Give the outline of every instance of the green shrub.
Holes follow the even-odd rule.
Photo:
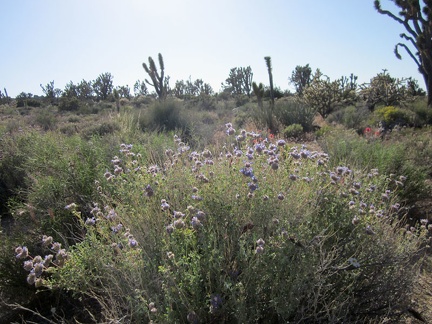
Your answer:
[[[144,116],[144,125],[145,129],[155,130],[160,131],[172,131],[176,129],[183,129],[188,125],[182,114],[182,110],[183,108],[181,103],[177,101],[171,100],[166,100],[164,101],[157,101],[152,104]]]
[[[421,127],[427,125],[432,125],[432,109],[431,109],[427,106],[427,102],[424,100],[417,100],[410,104],[408,108],[415,113],[414,126],[419,127]]]
[[[293,124],[291,125],[290,125],[285,128],[283,133],[284,137],[289,138],[300,138],[303,133],[303,129],[302,125],[298,124]]]
[[[299,100],[295,98],[286,98],[276,101],[275,108],[275,115],[277,119],[282,125],[287,126],[294,124],[300,124],[303,128],[304,132],[308,132],[312,131],[313,127],[313,121],[316,111]]]
[[[44,130],[46,131],[50,130],[54,130],[56,127],[57,122],[56,117],[54,113],[49,111],[47,108],[43,108],[45,109],[38,110],[35,117],[35,123],[39,126]]]
[[[86,127],[82,130],[80,134],[86,139],[90,139],[94,136],[104,136],[109,134],[113,134],[119,130],[120,128],[118,124],[116,122],[112,121],[102,121],[101,123],[93,124],[91,124]]]
[[[406,203],[413,203],[420,195],[424,194],[424,180],[426,179],[429,163],[425,158],[430,151],[424,151],[425,155],[419,153],[418,144],[412,143],[415,142],[429,145],[430,141],[426,140],[427,136],[424,137],[425,142],[421,141],[417,138],[412,136],[406,136],[409,141],[391,140],[385,142],[379,141],[371,141],[359,136],[355,131],[349,130],[344,131],[339,129],[328,133],[319,139],[320,146],[333,158],[332,166],[336,166],[335,163],[343,163],[357,169],[363,170],[367,169],[376,168],[381,172],[385,174],[397,174],[406,176],[408,179],[404,185],[405,189],[401,194],[401,198]]]
[[[349,106],[338,110],[330,114],[327,119],[326,119],[328,123],[334,123],[340,124],[350,129],[357,129],[355,130],[363,129],[368,122],[368,116],[370,115],[370,111],[365,107]]]
[[[326,153],[308,150],[307,146],[288,147],[284,142],[265,143],[253,150],[255,137],[236,136],[236,146],[192,152],[179,138],[175,138],[175,147],[167,149],[164,162],[152,164],[139,153],[153,148],[121,144],[119,153],[99,183],[99,197],[95,198],[92,209],[87,216],[71,210],[71,216],[81,221],[83,240],[67,250],[66,262],[42,274],[42,285],[54,289],[63,289],[98,300],[103,314],[103,321],[154,322],[252,323],[265,322],[376,322],[396,319],[399,311],[406,309],[417,266],[418,248],[425,233],[419,230],[417,236],[407,231],[404,236],[398,229],[398,218],[404,215],[397,203],[399,189],[395,190],[387,175],[378,171],[345,166],[342,160],[331,161]],[[245,158],[246,151],[252,156],[252,160]],[[274,154],[262,154],[264,148]]]
[[[19,245],[25,246],[34,253],[39,254],[43,253],[40,241],[42,234],[51,235],[61,242],[65,247],[77,241],[82,234],[77,228],[77,221],[65,207],[73,202],[79,203],[81,212],[84,216],[94,200],[98,188],[94,181],[101,178],[107,158],[103,144],[95,138],[90,143],[77,136],[66,137],[54,132],[42,133],[26,131],[3,137],[0,146],[2,157],[0,161],[0,201],[2,217],[12,219],[11,226],[4,228],[0,236],[2,244],[0,250],[0,289],[2,301],[18,303],[27,307],[39,309],[56,304],[56,299],[68,298],[69,304],[63,305],[57,316],[68,313],[76,300],[64,292],[54,290],[35,295],[36,290],[24,281],[20,283],[15,277],[26,274],[21,264],[17,264],[15,256],[10,254]],[[4,312],[0,312],[0,322],[13,322],[3,316]],[[21,321],[18,314],[15,321]],[[40,321],[36,316],[33,320]],[[55,307],[60,307],[61,302]]]
[[[60,98],[59,108],[58,106],[59,111],[78,111],[80,106],[80,102],[79,102],[78,98],[74,97],[61,97],[63,98]]]
[[[392,106],[388,106],[376,109],[374,114],[378,117],[379,120],[385,123],[386,128],[392,128],[397,125],[411,125],[413,121],[414,117],[413,113],[407,110],[400,108]]]
[[[334,131],[334,127],[333,127],[329,125],[324,125],[324,126],[319,128],[319,129],[315,131],[315,136],[316,134],[317,138],[320,138],[331,132],[333,129]]]

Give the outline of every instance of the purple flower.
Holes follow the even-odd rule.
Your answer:
[[[20,246],[16,248],[15,251],[17,253],[16,258],[21,259],[25,259],[28,255],[28,250],[26,246],[20,247],[22,246]]]
[[[24,262],[24,266],[23,266],[26,271],[31,271],[33,267],[33,262],[32,260],[28,260]]]
[[[32,285],[34,284],[36,280],[36,276],[34,272],[32,272],[27,276],[27,280],[28,284]]]
[[[169,235],[173,233],[172,232],[174,231],[174,228],[172,224],[170,224],[166,226],[166,231]]]
[[[129,247],[134,248],[138,246],[138,242],[134,239],[133,238],[129,238],[128,243]]]
[[[290,174],[289,177],[290,180],[294,181],[298,179],[298,176],[294,175],[295,174]]]
[[[205,219],[206,214],[202,211],[198,210],[200,211],[197,211],[196,216],[198,219],[198,220],[202,221],[206,220]]]
[[[148,197],[149,197],[153,196],[154,192],[151,186],[149,185],[147,185],[144,190],[144,195]]]
[[[107,218],[105,219],[111,220],[115,219],[117,216],[117,215],[114,209],[110,209],[108,213],[105,217]]]
[[[175,228],[179,229],[184,228],[185,224],[183,220],[182,219],[178,219],[176,220],[175,220],[173,224]]]
[[[51,247],[51,249],[57,252],[61,249],[61,243],[55,242],[54,242]]]
[[[44,267],[42,263],[37,263],[35,264],[34,265],[34,272],[36,276],[36,277],[40,277],[42,274]]]
[[[51,263],[54,256],[51,254],[49,254],[45,256],[43,262],[42,262],[44,266],[45,267],[47,268],[50,264]]]
[[[258,186],[257,184],[252,182],[253,183],[248,183],[249,190],[252,192],[256,190],[257,188],[258,190]]]
[[[167,200],[163,199],[161,201],[161,207],[163,211],[168,210],[170,206],[166,201]]]
[[[232,135],[235,134],[236,130],[234,128],[230,127],[229,127],[226,132],[228,135]]]
[[[210,297],[210,312],[214,313],[217,310],[222,306],[223,302],[221,297],[219,294],[215,294]]]
[[[281,139],[277,141],[277,145],[280,146],[284,146],[286,144],[285,140]]]
[[[42,240],[43,247],[44,245],[45,247],[52,243],[53,241],[53,240],[52,236],[49,236],[43,235]]]
[[[95,224],[96,222],[96,221],[95,217],[91,217],[93,218],[87,218],[85,222],[86,225],[91,226]]]
[[[177,218],[181,218],[185,216],[185,214],[179,211],[174,211],[173,213],[173,217],[179,219]]]
[[[251,167],[248,167],[240,169],[240,172],[245,176],[252,177],[253,175],[253,169]]]
[[[119,225],[113,226],[112,225],[111,229],[113,233],[118,233],[123,227],[123,225],[121,224],[117,224]]]
[[[194,229],[197,229],[202,226],[202,225],[199,219],[195,216],[193,218],[192,216],[191,224]]]

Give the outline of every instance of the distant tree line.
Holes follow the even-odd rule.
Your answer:
[[[296,66],[287,81],[294,87],[295,92],[283,91],[273,84],[271,58],[264,57],[269,75],[269,86],[253,81],[253,72],[251,66],[231,68],[227,78],[221,86],[221,95],[227,96],[244,96],[250,98],[254,97],[260,107],[263,107],[263,99],[269,99],[271,110],[274,105],[274,100],[286,96],[296,96],[309,106],[313,108],[324,117],[343,106],[353,105],[360,100],[364,101],[368,108],[372,111],[378,105],[398,105],[405,101],[417,96],[424,96],[425,92],[419,87],[417,81],[410,78],[399,79],[391,77],[388,72],[384,70],[371,79],[369,83],[358,85],[356,75],[343,76],[337,80],[332,80],[317,68],[314,73],[309,65],[301,66]],[[40,86],[44,95],[42,99],[49,103],[60,105],[63,110],[76,110],[79,106],[79,102],[87,100],[116,102],[118,108],[120,98],[130,99],[141,96],[150,96],[163,100],[169,96],[184,99],[215,95],[212,87],[201,79],[177,80],[171,89],[169,83],[169,77],[165,73],[165,66],[162,55],[158,54],[159,69],[153,59],[149,57],[148,64],[143,63],[143,67],[149,78],[143,81],[137,80],[133,87],[133,95],[129,86],[113,86],[113,74],[107,72],[99,75],[95,80],[89,81],[83,80],[76,84],[70,81],[63,90],[55,87],[54,81]],[[41,98],[28,93],[22,92],[16,98],[18,107],[23,106],[30,106],[37,107],[41,105]],[[11,100],[5,88],[0,94],[0,103],[7,103]]]

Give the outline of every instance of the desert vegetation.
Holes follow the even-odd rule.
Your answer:
[[[176,81],[171,89],[162,55],[158,54],[158,67],[152,58],[142,65],[150,80],[135,82],[133,95],[128,86],[114,86],[114,76],[105,72],[93,81],[69,82],[64,90],[56,89],[53,81],[41,87],[45,95],[41,97],[23,92],[14,99],[2,92],[0,110],[1,237],[0,280],[1,322],[75,323],[241,323],[404,322],[408,319],[430,319],[431,309],[427,307],[420,283],[430,272],[429,246],[432,229],[430,212],[432,139],[431,134],[432,113],[426,95],[412,78],[394,79],[385,70],[372,77],[369,83],[358,85],[356,75],[331,80],[318,69],[314,73],[309,65],[296,67],[289,78],[297,92],[283,91],[273,83],[271,57],[264,58],[270,81],[254,82],[251,67],[233,67],[218,94],[201,79]]]

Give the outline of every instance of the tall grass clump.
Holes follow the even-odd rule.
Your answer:
[[[187,124],[186,120],[183,117],[183,110],[184,108],[182,103],[174,100],[165,100],[163,101],[154,101],[151,105],[143,115],[142,120],[142,129],[146,129],[160,131],[172,131],[176,129],[182,129],[186,128]]]
[[[79,296],[88,296],[97,301],[99,308],[93,311],[105,322],[121,321],[139,323],[149,322],[172,323],[239,323],[336,322],[353,323],[397,319],[408,306],[411,287],[416,275],[420,245],[427,231],[424,227],[400,231],[398,219],[404,216],[397,197],[403,188],[389,183],[387,175],[379,172],[375,166],[367,169],[332,162],[332,156],[304,145],[289,146],[284,140],[260,140],[260,134],[236,130],[228,123],[225,147],[194,151],[176,135],[161,164],[145,164],[139,145],[121,144],[119,155],[112,159],[111,166],[95,185],[97,193],[88,216],[80,212],[80,201],[68,211],[81,225],[83,230],[79,242],[69,248],[60,246],[46,236],[42,238],[45,255],[52,255],[50,262],[35,261],[33,251],[23,252],[23,246],[16,249],[18,262],[25,262],[28,283],[44,289],[61,289]]]

